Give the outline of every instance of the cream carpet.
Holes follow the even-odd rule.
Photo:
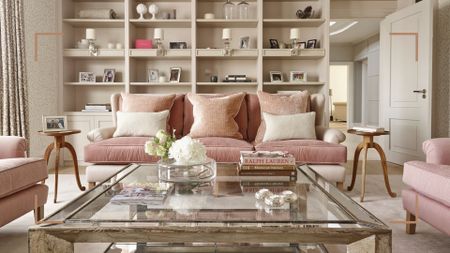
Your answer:
[[[376,170],[370,171],[367,178],[366,197],[363,206],[382,220],[393,229],[393,252],[397,253],[410,253],[414,252],[421,253],[446,253],[450,252],[450,238],[427,224],[420,221],[417,227],[417,233],[414,235],[407,235],[404,231],[404,225],[391,223],[394,220],[403,219],[405,215],[402,205],[400,196],[394,199],[387,196],[382,176]],[[1,228],[0,229],[0,253],[22,253],[27,252],[27,230],[28,226],[33,225],[33,214],[30,213]],[[46,214],[50,214],[81,193],[77,188],[74,177],[68,174],[62,174],[60,180],[59,203],[53,204],[53,176],[52,174],[47,182],[50,186],[49,200],[46,206]],[[403,187],[400,174],[395,172],[390,177],[392,187],[395,192],[400,193]],[[360,185],[358,176],[355,188],[352,192],[346,192],[358,202]],[[103,252],[101,246],[86,250],[76,246],[76,251],[81,252]],[[347,184],[351,181],[347,176]],[[83,175],[82,182],[85,182]]]

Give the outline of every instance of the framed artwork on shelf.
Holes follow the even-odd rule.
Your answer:
[[[153,83],[155,83],[159,81],[159,70],[157,69],[148,69],[148,82]]]
[[[169,48],[172,49],[187,49],[187,43],[185,42],[169,42]]]
[[[240,49],[246,49],[250,48],[250,37],[248,36],[243,36],[245,37],[240,37]]]
[[[43,132],[60,131],[68,130],[67,129],[67,117],[65,116],[42,116],[42,126]]]
[[[115,81],[115,69],[105,69],[104,72],[103,78],[103,82],[108,82],[106,83],[113,82]]]
[[[276,39],[269,39],[270,47],[270,48],[275,49],[280,48],[279,45],[278,40]]]
[[[302,49],[306,49],[307,45],[307,42],[299,42],[299,47],[297,48]]]
[[[169,82],[173,82],[177,83],[180,82],[181,72],[181,67],[171,67],[170,69],[170,73]]]
[[[273,82],[283,82],[283,77],[282,72],[278,71],[270,71],[270,81]]]
[[[316,48],[317,44],[317,40],[315,39],[310,39],[312,40],[308,40],[306,46],[306,48],[311,49]]]
[[[290,74],[290,81],[293,82],[306,82],[307,80],[307,73],[304,71],[291,71]]]
[[[96,78],[94,73],[92,72],[79,72],[79,82],[82,83],[94,83],[96,82]]]

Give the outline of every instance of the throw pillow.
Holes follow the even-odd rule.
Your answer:
[[[241,139],[243,138],[242,134],[239,131],[239,127],[237,123],[234,119],[238,113],[245,96],[245,93],[239,93],[222,97],[207,97],[190,93],[187,96],[193,106],[193,110],[194,122],[190,130],[189,135],[194,138],[209,137],[225,137]]]
[[[263,139],[263,142],[268,141],[280,140],[293,139],[316,139],[315,126],[315,112],[301,113],[297,114],[283,115],[276,115],[263,112],[263,116],[266,128]]]
[[[121,93],[122,101],[121,112],[158,112],[166,110],[170,110],[173,106],[176,95],[175,94],[165,95],[143,94],[133,94]]]
[[[261,110],[261,114],[266,113],[277,115],[287,115],[294,114],[303,113],[307,112],[309,103],[309,94],[306,90],[304,91],[300,91],[290,95],[282,95],[272,94],[260,91],[258,91],[258,97],[260,105]],[[255,139],[255,143],[259,143],[263,141],[263,139],[265,132],[265,126],[264,117],[262,117],[260,125]]]
[[[115,131],[112,137],[137,136],[155,136],[157,132],[161,129],[166,129],[166,124],[169,114],[169,110],[163,110],[165,111],[157,112],[117,112],[117,126]]]

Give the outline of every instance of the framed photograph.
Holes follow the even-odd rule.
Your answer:
[[[169,42],[169,45],[170,49],[187,49],[187,43],[185,42]]]
[[[305,42],[299,42],[299,49],[306,49],[307,43]]]
[[[67,117],[65,116],[43,116],[42,118],[42,122],[43,126],[42,127],[44,132],[58,131],[62,131],[67,130]]]
[[[240,37],[240,47],[241,49],[245,49],[250,48],[250,37],[248,36],[243,36],[245,37]]]
[[[306,82],[307,80],[307,73],[304,71],[291,71],[290,74],[290,81],[293,82]]]
[[[84,83],[94,83],[96,82],[96,78],[94,73],[92,72],[79,72],[79,82]]]
[[[148,82],[155,83],[159,81],[159,70],[155,69],[148,69]]]
[[[181,72],[181,67],[171,67],[170,69],[170,73],[169,82],[180,82]]]
[[[310,49],[315,48],[316,48],[317,44],[317,40],[315,39],[310,39],[312,40],[308,40],[307,43],[306,48]]]
[[[283,82],[283,77],[282,72],[278,71],[270,71],[270,81],[273,82]]]
[[[270,44],[270,48],[279,48],[279,45],[278,40],[274,39],[269,39]]]
[[[114,82],[115,78],[115,69],[105,69],[104,72],[103,78],[103,82]]]

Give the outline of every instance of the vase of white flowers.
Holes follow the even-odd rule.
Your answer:
[[[174,133],[171,135],[164,130],[159,130],[155,136],[155,137],[145,143],[145,152],[150,155],[160,157],[161,160],[165,160],[169,159],[169,150],[176,139]]]

